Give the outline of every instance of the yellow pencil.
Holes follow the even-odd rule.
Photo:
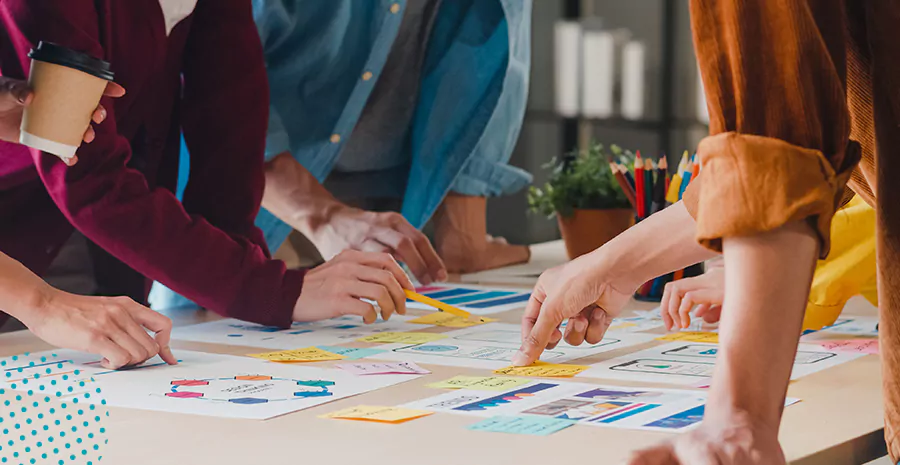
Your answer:
[[[473,317],[470,313],[453,306],[409,290],[405,290],[406,297],[412,300],[427,305],[431,306],[441,311],[471,320],[474,319],[481,322],[485,322],[479,317]]]

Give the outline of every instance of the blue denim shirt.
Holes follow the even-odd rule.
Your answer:
[[[401,214],[418,229],[425,225],[449,191],[476,196],[495,196],[516,192],[530,183],[531,174],[507,164],[519,135],[527,101],[530,68],[531,0],[443,0],[433,28],[423,67],[418,102],[409,133],[411,142],[406,145],[411,165]],[[401,23],[407,0],[253,0],[253,12],[264,48],[271,92],[270,116],[266,160],[288,151],[321,182],[329,175],[364,108],[390,52]],[[263,208],[255,222],[264,232],[270,251],[278,249],[293,229]],[[149,298],[154,308],[171,308],[191,305],[156,283]]]
[[[507,164],[519,134],[526,104],[530,64],[531,0],[456,0],[442,1],[426,54],[419,97],[406,150],[410,151],[411,166],[402,209],[403,215],[417,228],[426,223],[449,191],[476,196],[493,196],[516,192],[531,182],[530,174]],[[403,18],[406,0],[333,0],[329,1],[253,0],[254,13],[265,51],[272,97],[266,159],[289,152],[321,182],[329,175],[345,143],[349,138],[386,61]],[[257,220],[272,251],[278,248],[293,229],[264,210]]]

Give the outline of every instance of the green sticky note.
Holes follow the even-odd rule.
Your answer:
[[[386,350],[370,348],[354,348],[335,346],[316,346],[319,348],[326,351],[343,356],[348,360],[356,360],[376,355],[384,352]]]
[[[467,427],[467,429],[475,431],[483,431],[543,436],[549,435],[574,425],[577,421],[553,418],[522,416],[496,416]]]

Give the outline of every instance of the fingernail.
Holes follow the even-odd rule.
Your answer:
[[[573,326],[575,330],[579,332],[582,332],[586,331],[588,324],[586,321],[580,319],[575,321]]]
[[[446,281],[449,277],[446,271],[442,270],[438,272],[436,280],[440,282]]]
[[[511,359],[512,365],[517,366],[524,366],[528,365],[528,358],[524,352],[521,349],[515,353]]]

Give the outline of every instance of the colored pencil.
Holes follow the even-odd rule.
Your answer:
[[[684,269],[679,269],[681,270],[676,270],[673,275],[673,279],[671,280],[676,281],[682,279],[684,275]]]
[[[639,219],[643,219],[645,212],[644,208],[645,202],[645,197],[643,167],[643,161],[641,158],[639,150],[635,156],[634,169],[635,186],[637,205],[637,215]]]
[[[668,164],[667,159],[665,154],[663,154],[660,160],[658,167],[659,167],[658,176],[661,176],[664,180],[663,186],[663,190],[664,196],[668,191],[670,180],[668,173]]]
[[[654,181],[653,176],[654,171],[653,166],[653,162],[648,158],[644,158],[644,182],[643,186],[645,191],[644,204],[644,208],[645,216],[649,216],[652,212],[653,190]]]
[[[667,164],[663,155],[656,169],[656,180],[653,186],[652,193],[652,201],[651,214],[655,213],[665,208],[665,197],[666,191],[665,187],[667,182]]]
[[[695,154],[695,159],[693,163],[691,179],[696,179],[699,174],[700,168],[700,164]]]
[[[679,201],[683,196],[684,192],[691,180],[693,165],[690,159],[686,164],[682,173],[682,179],[678,195]]]
[[[620,170],[618,165],[612,161],[609,165],[612,173],[613,173],[616,180],[627,199],[632,206],[633,209],[637,207],[636,200],[634,192],[624,175]]]
[[[682,174],[687,163],[688,153],[689,152],[685,151],[670,183],[669,189],[667,189],[667,193],[666,200],[671,203],[676,203],[679,199],[679,193],[682,180]]]
[[[420,303],[431,306],[441,311],[471,320],[483,322],[485,321],[479,317],[473,317],[470,313],[456,307],[409,290],[404,290],[407,298]]]
[[[631,173],[628,169],[626,165],[622,163],[619,163],[618,166],[620,172],[622,172],[631,187],[634,193],[635,187],[635,180]]]

